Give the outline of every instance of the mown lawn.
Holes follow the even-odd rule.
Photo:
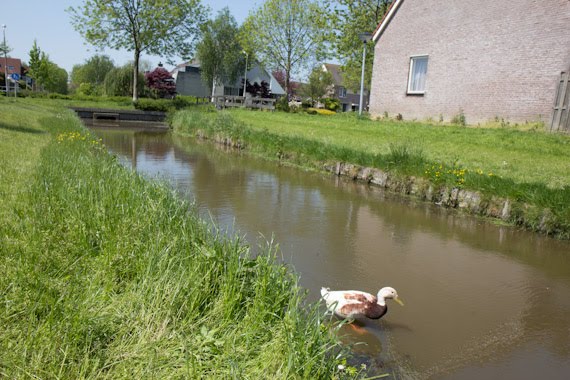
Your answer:
[[[563,134],[552,134],[541,131],[522,131],[511,128],[483,128],[446,125],[432,125],[425,123],[388,120],[374,121],[356,118],[354,114],[341,114],[333,116],[259,112],[234,110],[230,113],[237,119],[257,130],[264,130],[284,136],[295,136],[319,141],[325,144],[346,147],[353,150],[372,154],[389,154],[393,146],[407,146],[411,151],[422,152],[426,161],[451,165],[456,162],[458,166],[474,171],[480,169],[485,173],[492,173],[500,177],[511,179],[516,183],[542,183],[551,188],[562,188],[570,185],[570,136]]]
[[[304,294],[290,268],[276,262],[274,249],[268,246],[258,257],[251,257],[249,248],[237,239],[228,239],[198,218],[190,205],[178,199],[173,189],[162,183],[152,182],[121,166],[81,124],[72,112],[52,103],[32,100],[14,101],[0,98],[0,354],[0,378],[115,379],[203,378],[208,379],[329,379],[338,377],[337,365],[342,359],[342,350],[333,331],[322,324],[322,312],[314,305],[305,305]]]

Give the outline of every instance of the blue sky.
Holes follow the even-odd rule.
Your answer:
[[[83,0],[26,0],[17,4],[8,0],[0,0],[0,25],[6,25],[6,43],[12,50],[9,56],[19,58],[26,62],[29,60],[29,53],[35,38],[41,50],[47,53],[52,61],[69,72],[75,64],[80,64],[95,54],[104,54],[109,55],[116,65],[122,65],[133,60],[132,52],[108,50],[101,52],[96,51],[92,46],[86,45],[82,37],[75,31],[70,22],[70,16],[65,10],[70,6],[75,7],[82,4]],[[202,0],[203,4],[209,6],[214,16],[220,9],[227,6],[239,24],[246,18],[250,10],[257,8],[264,0]],[[147,60],[154,66],[164,59],[143,55],[143,59]],[[11,6],[14,6],[13,12],[9,11]]]

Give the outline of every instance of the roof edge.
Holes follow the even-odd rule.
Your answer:
[[[389,9],[381,21],[373,34],[373,41],[376,43],[397,11],[403,0],[395,0],[391,5]]]

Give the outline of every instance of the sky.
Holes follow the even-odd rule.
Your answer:
[[[14,58],[19,58],[25,62],[29,62],[29,53],[35,39],[39,48],[49,56],[50,60],[71,73],[72,67],[76,64],[82,64],[95,54],[107,54],[117,66],[121,66],[133,60],[133,53],[126,51],[107,50],[99,51],[87,44],[77,31],[72,26],[70,16],[66,9],[70,7],[77,7],[83,4],[83,0],[25,0],[21,3],[8,0],[0,0],[0,25],[6,25],[5,34],[7,45],[13,50],[8,54]],[[227,6],[239,24],[243,22],[251,10],[256,9],[264,0],[202,0],[202,3],[211,9],[211,16],[215,15],[218,11]],[[165,58],[149,56],[143,54],[142,59],[149,61],[154,68],[159,62],[165,63]]]

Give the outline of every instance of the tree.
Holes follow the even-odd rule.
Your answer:
[[[252,84],[248,79],[246,82],[246,92],[250,94],[253,97],[267,98],[271,98],[272,94],[269,83],[263,79],[260,84],[257,81]],[[243,78],[241,82],[241,86],[243,89]]]
[[[310,98],[314,106],[317,101],[321,101],[324,96],[328,93],[332,86],[334,82],[332,74],[324,70],[320,67],[315,67],[312,71],[308,79],[308,83],[303,86],[302,92],[305,97]]]
[[[310,0],[268,0],[247,18],[241,31],[241,41],[249,51],[255,51],[261,61],[272,69],[282,69],[285,73],[285,91],[288,92],[290,88],[291,76],[305,66],[313,54],[313,50],[315,43],[315,38],[318,33],[314,19],[317,12],[317,4]]]
[[[221,83],[225,82],[234,83],[243,71],[245,64],[245,57],[241,46],[238,40],[239,29],[236,21],[226,6],[218,14],[216,18],[205,23],[202,28],[203,39],[197,44],[197,57],[200,62],[201,74],[204,82],[212,85],[212,95],[216,83]]]
[[[393,0],[331,0],[324,3],[317,18],[320,29],[323,30],[322,39],[319,49],[321,55],[333,57],[343,62],[343,78],[345,86],[357,92],[360,88],[361,70],[364,45],[358,36],[365,32],[372,33],[380,22]],[[369,84],[371,79],[372,71],[373,54],[367,54],[365,74],[365,83]],[[370,53],[371,47],[370,42],[368,48]]]
[[[273,76],[283,89],[287,88],[286,87],[286,74],[284,70],[274,70],[272,73]],[[296,94],[300,87],[300,83],[298,82],[293,82],[289,81],[289,87],[287,93],[289,98]]]
[[[205,21],[206,9],[201,5],[200,0],[85,0],[82,6],[68,8],[72,18],[72,23],[76,30],[90,43],[100,48],[109,47],[117,50],[126,49],[134,53],[133,78],[133,102],[138,99],[139,60],[143,52],[154,55],[163,55],[170,60],[173,56],[189,57],[192,51],[199,33],[199,25]]]
[[[42,75],[40,70],[42,55],[41,49],[38,47],[36,39],[29,53],[29,76],[34,80],[33,85],[33,90],[37,90],[38,81]]]
[[[135,92],[134,82],[132,74],[134,65],[131,63],[112,70],[106,75],[103,86],[104,94],[108,96],[127,96],[136,92],[138,100],[138,95],[142,94],[143,90],[144,76],[140,73],[138,73],[136,83],[137,87]]]
[[[39,48],[35,40],[32,48],[29,53],[29,58],[30,56],[28,74],[34,81],[34,87],[35,89],[39,88],[46,91],[66,94],[68,90],[67,84],[68,78],[68,74],[66,70],[51,62],[48,55]]]
[[[151,72],[145,73],[145,81],[146,85],[152,92],[155,97],[165,98],[166,97],[172,98],[176,92],[176,85],[172,76],[169,72],[160,65],[156,69]]]
[[[106,55],[95,55],[87,60],[82,64],[74,65],[72,69],[71,78],[71,85],[76,88],[80,87],[83,84],[90,86],[83,86],[83,88],[92,88],[91,92],[96,93],[98,88],[102,87],[105,77],[115,66],[112,60]]]
[[[48,59],[45,64],[47,65],[47,70],[46,68],[48,79],[44,83],[44,89],[49,92],[55,93],[66,94],[68,93],[68,74],[65,69],[60,67]]]
[[[1,42],[0,40],[0,54],[1,58],[4,58],[4,56],[8,56],[9,54],[13,49],[6,43],[2,40]]]

